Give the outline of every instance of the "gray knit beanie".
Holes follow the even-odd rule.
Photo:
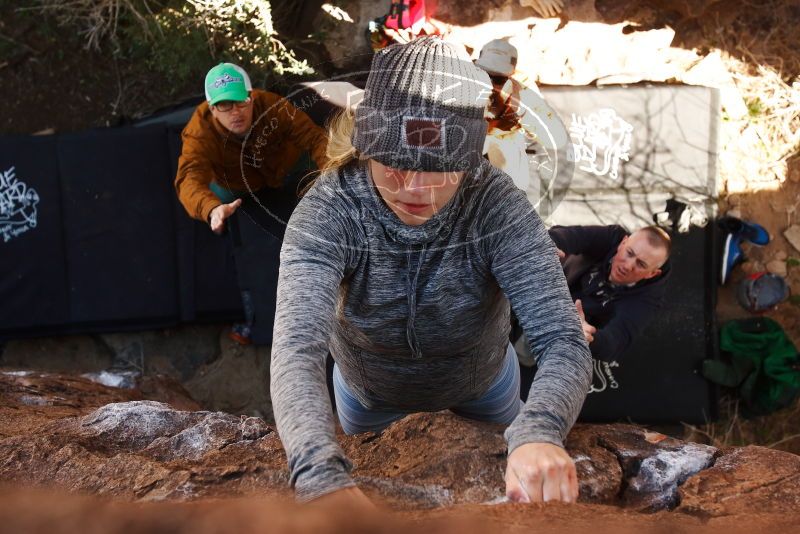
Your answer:
[[[374,56],[365,89],[365,96],[355,110],[355,129],[353,135],[353,146],[363,155],[390,167],[407,170],[432,171],[466,171],[479,165],[487,129],[484,112],[491,89],[491,83],[486,73],[472,63],[464,50],[437,37],[423,37],[403,45],[392,45],[380,51]]]

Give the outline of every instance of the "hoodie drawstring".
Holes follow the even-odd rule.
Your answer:
[[[409,267],[407,273],[407,290],[409,307],[407,323],[407,340],[412,353],[412,358],[420,360],[423,356],[416,334],[414,321],[416,313],[417,286],[418,280],[425,257],[426,250],[426,246],[424,243],[421,248],[418,262],[413,277],[411,275],[412,248],[408,248],[408,255]]]

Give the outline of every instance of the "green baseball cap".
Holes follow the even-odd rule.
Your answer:
[[[248,97],[252,87],[249,77],[245,71],[240,67],[231,63],[222,63],[210,69],[205,78],[205,94],[209,105],[213,105],[221,101],[245,101]]]

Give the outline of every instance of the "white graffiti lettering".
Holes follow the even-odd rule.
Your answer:
[[[28,188],[26,184],[16,178],[15,167],[13,166],[0,174],[0,234],[6,243],[12,238],[20,235],[37,226],[37,205],[40,199],[38,193],[32,188]]]
[[[618,389],[620,386],[610,368],[615,368],[619,367],[619,363],[615,361],[607,362],[593,359],[593,380],[588,393],[600,393],[608,389]]]
[[[618,179],[620,162],[629,160],[633,126],[618,116],[613,109],[605,108],[585,116],[579,116],[573,113],[569,130],[572,144],[567,156],[569,160],[579,164],[580,169],[599,176],[608,176],[612,179]]]

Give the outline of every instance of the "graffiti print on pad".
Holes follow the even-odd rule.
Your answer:
[[[0,173],[0,235],[4,243],[38,226],[37,225],[37,205],[40,199],[38,194],[35,190],[16,178],[15,167],[13,166]]]

